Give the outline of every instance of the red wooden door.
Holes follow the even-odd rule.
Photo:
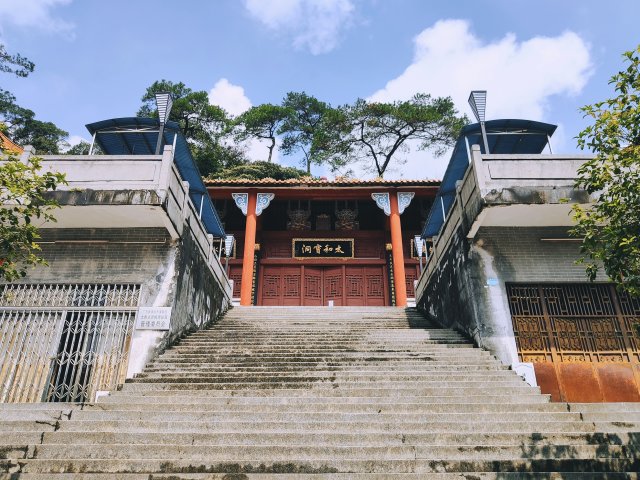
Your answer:
[[[332,300],[334,302],[334,306],[342,306],[343,304],[344,283],[343,278],[343,270],[341,266],[336,267],[325,267],[323,272],[324,276],[324,305],[328,305],[328,302]]]
[[[267,265],[261,269],[260,296],[259,304],[267,306],[295,306],[299,305],[318,306],[327,306],[329,301],[333,301],[334,306],[382,306],[387,305],[387,294],[385,286],[384,266],[379,266],[299,266]]]
[[[263,269],[261,286],[262,292],[261,305],[268,306],[277,306],[282,305],[282,267],[276,266],[264,266]]]
[[[364,267],[366,296],[366,305],[371,306],[386,306],[386,298],[384,284],[384,272],[382,266],[375,266],[373,267]]]
[[[305,267],[304,272],[303,305],[316,306],[320,306],[324,305],[323,300],[323,276],[322,267]]]
[[[242,265],[231,265],[229,268],[229,277],[233,282],[233,290],[232,297],[236,298],[240,297],[241,285],[242,269]]]
[[[300,267],[286,267],[282,269],[282,301],[281,305],[286,306],[296,306],[301,304],[301,271]]]
[[[405,277],[407,297],[410,298],[415,298],[415,294],[414,281],[418,279],[419,275],[418,274],[418,267],[411,265],[405,265]]]
[[[345,274],[345,287],[346,306],[362,306],[366,305],[365,298],[364,269],[363,267],[359,267],[347,266]]]

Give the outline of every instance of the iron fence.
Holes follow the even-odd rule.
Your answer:
[[[131,337],[139,299],[139,284],[23,284],[0,286],[0,402],[77,402],[92,401],[97,391],[114,389],[125,377]]]

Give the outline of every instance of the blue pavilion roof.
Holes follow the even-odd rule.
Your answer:
[[[481,152],[485,154],[480,124],[476,123],[465,126],[458,138],[442,181],[431,209],[421,237],[426,238],[438,235],[446,217],[455,199],[456,183],[463,178],[470,162],[469,156],[471,145],[480,145]],[[518,119],[501,119],[485,121],[489,150],[490,154],[540,154],[548,144],[548,139],[556,131],[557,125],[534,121]]]
[[[105,120],[85,125],[91,134],[95,136],[95,140],[106,155],[154,155],[159,133],[159,119],[136,117],[126,117]],[[187,142],[176,122],[168,121],[165,125],[163,136],[163,145],[170,145],[175,143],[174,162],[183,180],[189,182],[189,195],[197,210],[202,203],[202,210],[201,219],[208,233],[220,238],[225,235],[224,229],[213,205],[196,164],[192,156]]]

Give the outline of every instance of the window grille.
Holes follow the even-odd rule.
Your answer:
[[[19,284],[0,286],[0,402],[78,402],[93,401],[97,391],[113,389],[125,379],[131,336],[139,299],[140,286],[133,284]]]

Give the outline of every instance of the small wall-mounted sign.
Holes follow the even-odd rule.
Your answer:
[[[139,307],[137,315],[135,328],[138,330],[170,330],[171,307]]]
[[[327,239],[317,238],[315,239],[292,239],[292,258],[354,258],[354,239]]]

